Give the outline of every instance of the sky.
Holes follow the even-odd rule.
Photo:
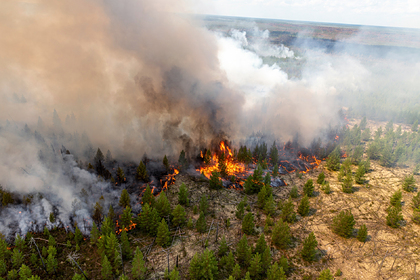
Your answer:
[[[414,28],[420,28],[420,0],[215,0],[211,1],[193,0],[194,4],[195,13],[202,14],[206,14],[260,18],[266,18],[303,21],[324,22],[364,25],[384,26]]]

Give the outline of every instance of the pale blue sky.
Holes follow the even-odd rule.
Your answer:
[[[398,27],[420,28],[420,0],[214,0],[210,1],[196,0],[192,0],[195,4],[195,12],[202,14],[209,14],[263,18],[269,18],[293,20],[342,23],[364,25],[391,26]]]

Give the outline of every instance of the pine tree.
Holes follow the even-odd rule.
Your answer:
[[[196,223],[196,228],[198,232],[202,233],[206,232],[207,228],[207,225],[205,216],[203,212],[201,210],[200,215]]]
[[[173,219],[172,220],[173,225],[176,227],[184,225],[186,221],[186,214],[185,210],[182,206],[178,204],[174,209],[172,212]]]
[[[365,224],[363,224],[360,228],[357,235],[357,239],[361,242],[365,242],[367,238],[367,228]]]
[[[416,196],[413,196],[412,201],[412,208],[417,209],[419,209],[420,207],[420,192],[418,192]]]
[[[279,175],[279,166],[278,164],[274,164],[272,174],[273,178],[277,178]]]
[[[49,236],[50,234],[50,233],[47,227],[45,225],[44,230],[44,232],[43,232],[45,236]]]
[[[127,190],[125,189],[123,189],[121,193],[121,195],[119,201],[119,205],[123,208],[130,207],[131,209],[130,197]]]
[[[333,280],[334,278],[334,277],[331,273],[329,269],[326,269],[322,270],[319,277],[318,276],[318,280]]]
[[[249,212],[244,218],[242,222],[242,230],[245,234],[252,235],[254,232],[254,228],[255,226],[254,221],[254,217],[252,212]]]
[[[410,192],[414,191],[416,186],[415,184],[415,180],[413,175],[412,175],[404,178],[403,186],[402,187],[406,192]]]
[[[149,184],[147,184],[146,188],[142,196],[142,203],[143,205],[148,204],[151,206],[154,206],[155,200],[152,192],[150,188]]]
[[[302,216],[306,216],[308,215],[310,210],[310,206],[309,199],[307,195],[305,195],[300,202],[297,212]]]
[[[75,234],[75,238],[76,244],[79,244],[80,246],[80,242],[83,240],[83,236],[79,228],[76,225]]]
[[[359,127],[361,130],[365,130],[367,125],[367,121],[366,117],[363,117],[363,118],[360,123],[359,126]]]
[[[12,264],[14,268],[20,268],[24,260],[24,258],[23,253],[16,248],[13,249],[12,258]]]
[[[315,196],[314,195],[314,188],[313,181],[312,179],[308,179],[303,188],[303,193],[309,197]]]
[[[152,208],[150,213],[149,220],[149,224],[147,225],[147,229],[148,233],[152,236],[156,236],[160,218],[156,208]]]
[[[147,182],[149,181],[149,177],[148,173],[146,169],[146,167],[142,160],[141,160],[136,170],[136,179],[140,181]]]
[[[215,171],[214,170],[211,174],[209,184],[210,189],[221,189],[223,186],[222,180],[220,178],[221,174],[219,172]]]
[[[30,280],[41,280],[41,278],[40,277],[36,275],[32,275],[29,279]]]
[[[344,193],[352,193],[353,191],[353,180],[351,172],[348,172],[342,184],[342,189]]]
[[[166,219],[162,219],[161,223],[160,223],[158,228],[156,240],[156,244],[159,246],[165,247],[168,245],[170,238],[168,226],[165,220]]]
[[[289,199],[283,206],[281,216],[282,219],[290,223],[292,223],[296,221],[296,214],[294,211],[294,206],[292,201],[289,197]]]
[[[56,246],[56,242],[54,237],[51,235],[50,234],[49,239],[48,245],[51,246]]]
[[[179,188],[178,199],[179,204],[186,206],[190,205],[189,204],[188,195],[188,191],[186,186],[183,182]]]
[[[277,146],[276,145],[275,141],[274,140],[273,144],[270,149],[270,161],[274,166],[277,165],[279,159]]]
[[[105,217],[104,221],[102,222],[101,229],[102,234],[107,235],[113,231],[115,227],[114,223],[113,222],[110,217]]]
[[[293,186],[292,189],[291,189],[289,194],[291,198],[295,198],[299,197],[298,188],[295,186]]]
[[[56,271],[56,270],[58,266],[58,262],[54,255],[51,253],[49,253],[47,258],[46,263],[48,273],[51,274]]]
[[[15,240],[15,247],[21,251],[23,251],[26,247],[25,242],[25,238],[23,238],[18,234],[17,233]]]
[[[268,271],[267,276],[267,280],[285,280],[287,279],[282,267],[278,267],[280,266],[276,263],[274,263],[270,268]]]
[[[250,265],[248,269],[249,274],[250,272],[251,279],[260,279],[260,274],[262,273],[261,258],[261,257],[259,253],[257,253],[251,258],[250,263]]]
[[[201,211],[206,215],[207,215],[209,206],[208,202],[207,197],[206,195],[202,195],[200,201],[199,207],[200,211]]]
[[[251,275],[249,271],[247,271],[245,275],[244,280],[252,280]]]
[[[204,161],[205,165],[209,165],[211,161],[211,154],[210,150],[207,150],[204,156]]]
[[[95,203],[94,209],[93,220],[97,222],[98,224],[102,221],[103,209],[103,208],[99,201]]]
[[[219,173],[220,171],[220,175],[222,178],[226,178],[228,175],[227,167],[226,162],[226,157],[224,152],[222,152],[219,157],[218,168]]]
[[[115,213],[112,205],[112,203],[109,208],[108,215],[109,219],[112,221],[113,221],[115,217]]]
[[[120,184],[125,183],[126,179],[124,172],[122,168],[118,167],[117,170],[117,179]]]
[[[214,255],[214,252],[206,248],[203,253],[196,253],[190,262],[189,273],[191,279],[194,280],[217,279],[218,272],[217,261]]]
[[[9,253],[7,242],[4,239],[0,238],[0,260],[4,260],[8,257]]]
[[[226,254],[229,250],[229,248],[226,241],[225,236],[223,236],[221,242],[219,246],[218,251],[217,253],[219,257],[225,256]]]
[[[282,267],[284,272],[287,273],[289,270],[289,264],[287,258],[284,256],[282,256],[278,262],[279,266]]]
[[[307,261],[311,262],[315,260],[316,254],[316,248],[318,244],[318,243],[315,236],[313,232],[312,231],[306,239],[305,239],[301,253],[302,258]]]
[[[121,216],[121,226],[127,227],[131,224],[132,216],[132,212],[130,207],[128,205],[124,210],[122,215]]]
[[[30,268],[24,264],[22,264],[21,268],[20,266],[19,275],[21,280],[25,280],[29,279],[32,275],[32,272]]]
[[[242,200],[237,206],[235,214],[238,219],[241,220],[243,219],[244,215],[245,208],[245,204]]]
[[[145,262],[143,259],[143,255],[139,248],[137,247],[136,249],[134,258],[132,262],[132,274],[135,279],[145,279],[146,274],[147,270],[145,266]]]
[[[49,216],[49,220],[51,223],[55,223],[55,217],[53,212],[51,212]]]
[[[361,164],[359,164],[358,168],[355,175],[355,182],[358,184],[363,184],[364,182],[365,181],[363,176],[365,175],[365,166]]]
[[[341,211],[333,220],[332,230],[337,234],[343,237],[347,238],[351,236],[353,231],[353,228],[355,224],[354,218],[351,212],[352,211],[346,210],[348,211]]]
[[[177,268],[173,269],[169,275],[169,280],[181,280],[181,278],[177,269],[175,269]]]
[[[13,270],[8,271],[7,279],[10,280],[15,280],[17,279],[19,274],[18,273],[15,269],[11,269]]]
[[[168,200],[165,192],[161,192],[156,201],[155,206],[155,207],[158,212],[160,217],[163,218],[168,216],[171,212],[171,206]]]
[[[275,246],[279,248],[285,249],[291,242],[291,238],[290,229],[287,223],[285,222],[280,218],[275,225],[272,234],[272,241]]]
[[[399,190],[395,192],[392,196],[390,200],[390,203],[392,206],[401,207],[402,192]]]
[[[266,274],[271,264],[272,259],[270,251],[271,250],[267,247],[264,251],[261,256],[261,265],[263,270],[263,274]]]
[[[131,259],[132,257],[132,252],[130,246],[130,241],[129,243],[127,232],[124,227],[122,227],[121,238],[121,245],[122,257],[125,259]]]
[[[265,204],[264,208],[264,212],[268,215],[275,215],[276,206],[275,205],[274,199],[272,195],[270,195],[266,201]]]
[[[220,258],[219,265],[225,271],[227,275],[231,274],[235,266],[236,261],[232,251],[230,251],[228,255],[224,255]]]
[[[392,206],[387,209],[388,216],[387,214],[386,221],[387,225],[391,227],[395,228],[399,227],[400,223],[403,219],[403,217],[401,213],[401,207],[398,207]]]
[[[238,243],[236,249],[236,255],[238,263],[243,267],[247,267],[251,258],[252,253],[251,250],[250,245],[249,247],[246,235],[243,235],[241,239]]]
[[[318,175],[317,182],[319,184],[323,184],[325,180],[325,176],[324,172],[322,172]]]
[[[265,205],[265,203],[267,195],[267,188],[265,184],[261,189],[257,196],[258,200],[257,201],[258,207],[263,208]]]
[[[326,165],[327,165],[328,170],[333,171],[338,171],[340,167],[340,151],[339,147],[336,147],[333,152],[331,152],[328,156]]]
[[[165,168],[166,172],[169,172],[170,168],[169,162],[166,155],[165,155],[162,162]]]
[[[102,261],[102,266],[101,273],[102,279],[108,280],[106,279],[112,279],[112,268],[111,264],[108,259],[106,255],[104,255]]]
[[[187,168],[188,166],[188,161],[186,157],[185,151],[183,150],[182,150],[179,157],[178,161],[180,169],[183,170]]]
[[[95,222],[93,222],[92,225],[91,234],[90,232],[90,237],[91,241],[90,241],[92,245],[96,244],[97,241],[99,237],[99,231],[97,226]]]

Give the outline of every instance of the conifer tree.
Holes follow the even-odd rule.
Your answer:
[[[162,162],[165,168],[166,172],[169,172],[170,168],[169,162],[166,155],[165,155]]]
[[[115,214],[112,204],[111,204],[108,211],[108,216],[111,221],[113,221],[115,217]]]
[[[188,161],[186,157],[185,151],[183,150],[182,150],[179,157],[178,161],[180,169],[183,170],[187,168],[188,166]]]
[[[121,226],[128,227],[131,223],[132,218],[132,214],[131,207],[127,206],[126,207],[124,210],[122,215],[121,216]]]
[[[204,163],[207,165],[209,165],[211,161],[211,154],[210,150],[207,150],[204,156]]]
[[[307,195],[305,195],[300,202],[297,212],[302,216],[307,216],[309,214],[310,206],[309,199]]]
[[[148,204],[151,206],[154,206],[155,200],[152,192],[148,183],[142,197],[142,203],[143,205]]]
[[[270,189],[271,187],[271,177],[269,172],[267,172],[264,178],[264,184],[267,188],[268,189],[272,190]]]
[[[296,214],[294,211],[294,205],[290,197],[287,202],[283,205],[282,212],[281,216],[283,220],[288,222],[291,223],[295,222],[296,220]]]
[[[245,275],[244,280],[252,280],[251,275],[249,271],[247,271]]]
[[[165,247],[168,245],[170,238],[168,226],[165,220],[166,219],[162,219],[161,223],[160,223],[158,228],[156,240],[156,244],[159,246]]]
[[[97,226],[95,222],[93,222],[92,225],[92,227],[90,235],[90,241],[92,245],[96,244],[97,241],[99,237],[99,231]]]
[[[203,253],[196,253],[190,262],[189,273],[191,279],[194,280],[217,279],[218,273],[217,261],[214,255],[214,252],[206,248]]]
[[[118,167],[117,170],[117,179],[120,184],[125,183],[126,179],[124,172],[122,168]]]
[[[412,199],[412,205],[411,203],[412,208],[417,209],[419,209],[420,207],[420,192],[418,192],[415,197],[414,195]]]
[[[327,163],[326,163],[328,170],[334,171],[338,171],[340,167],[340,156],[341,156],[339,147],[336,147],[333,152],[330,153],[327,159]]]
[[[17,279],[19,274],[18,273],[16,269],[11,269],[13,270],[8,271],[7,279],[10,280],[15,280]]]
[[[261,265],[263,270],[263,274],[266,274],[271,264],[272,259],[270,251],[271,250],[267,247],[264,251],[261,256]]]
[[[219,172],[215,171],[214,170],[211,174],[209,183],[210,189],[221,189],[223,186],[222,180],[220,178],[221,174]]]
[[[202,210],[200,213],[200,215],[196,223],[196,228],[198,232],[202,233],[206,232],[207,228],[206,219],[204,214]]]
[[[190,205],[189,204],[188,197],[188,191],[186,186],[183,182],[179,188],[178,199],[179,204],[186,206]]]
[[[333,280],[334,278],[334,277],[331,273],[329,269],[326,269],[322,270],[319,277],[318,276],[318,280]]]
[[[278,154],[278,150],[275,142],[274,140],[273,144],[270,149],[270,159],[271,165],[272,163],[275,167],[277,165],[279,157]]]
[[[0,260],[4,260],[8,257],[9,253],[7,242],[4,239],[0,238]]]
[[[266,200],[264,208],[264,212],[268,215],[275,215],[276,206],[275,205],[274,199],[272,195],[270,195]]]
[[[325,180],[325,176],[324,172],[322,172],[318,175],[317,182],[319,184],[323,184]]]
[[[79,226],[76,226],[75,233],[75,238],[76,244],[79,244],[80,246],[80,242],[83,240],[83,236],[79,228],[77,227]]]
[[[342,184],[342,189],[344,193],[352,193],[353,191],[353,180],[351,172],[348,172]]]
[[[295,186],[293,186],[291,190],[289,195],[290,195],[291,198],[295,198],[299,197],[298,188]]]
[[[175,227],[182,226],[185,224],[186,220],[186,214],[185,210],[182,206],[178,204],[174,209],[172,212],[172,216],[173,216],[172,222]]]
[[[245,204],[244,201],[241,201],[237,206],[235,214],[238,219],[241,220],[243,219],[244,215],[245,208]]]
[[[279,175],[279,166],[276,162],[276,164],[274,164],[272,174],[273,178],[277,178]]]
[[[267,276],[267,280],[286,280],[286,276],[284,272],[282,267],[278,267],[280,266],[276,263],[274,263],[270,268],[268,271]]]
[[[132,253],[129,242],[127,232],[125,229],[125,227],[122,227],[121,238],[121,245],[122,257],[125,259],[131,259],[132,257]]]
[[[132,264],[132,274],[135,279],[145,279],[146,274],[147,270],[145,266],[145,262],[143,259],[143,255],[140,249],[137,247],[136,249],[134,258]]]
[[[103,208],[99,201],[95,203],[94,209],[93,220],[97,222],[99,224],[101,222],[103,213]]]
[[[276,247],[284,249],[288,247],[288,246],[291,242],[291,238],[290,229],[287,223],[285,222],[280,218],[275,225],[272,234],[272,241],[273,243]]]
[[[7,271],[6,261],[4,259],[0,259],[0,277],[6,273]]]
[[[401,206],[402,192],[399,190],[395,192],[392,196],[390,200],[390,204],[393,206],[401,207],[399,206]]]
[[[152,208],[150,213],[149,222],[149,223],[147,227],[148,231],[151,236],[156,236],[160,218],[156,208]]]
[[[160,217],[163,218],[168,216],[171,212],[171,206],[168,200],[165,192],[161,192],[156,201],[155,206],[155,207],[158,212]]]
[[[229,248],[226,241],[225,236],[223,236],[221,242],[219,246],[218,251],[217,253],[219,257],[225,256],[226,254],[229,250]]]
[[[43,231],[44,235],[49,236],[50,234],[50,233],[47,227],[45,225],[44,229],[44,233]]]
[[[234,268],[236,262],[232,251],[230,251],[228,255],[224,255],[220,258],[219,265],[225,271],[227,275],[231,274]]]
[[[353,228],[355,224],[354,218],[351,212],[352,211],[346,210],[348,211],[341,211],[333,220],[332,230],[337,234],[343,237],[347,238],[351,236],[353,231]]]
[[[246,234],[250,235],[254,233],[254,228],[255,226],[254,221],[254,217],[252,212],[249,212],[244,218],[242,222],[242,231]]]
[[[313,194],[314,190],[313,180],[312,179],[308,179],[303,188],[303,193],[309,197],[311,197],[315,194]]]
[[[239,264],[237,263],[236,263],[233,269],[230,277],[232,277],[234,279],[239,279],[241,275],[241,268]],[[228,279],[230,280],[230,278]]]
[[[109,280],[107,279],[112,279],[112,268],[111,264],[108,259],[106,255],[104,255],[102,261],[102,266],[101,273],[102,279]]]
[[[56,270],[58,266],[58,262],[53,253],[49,253],[46,262],[47,270],[49,274],[51,274],[56,271]]]
[[[148,203],[144,204],[143,203],[142,211],[140,215],[138,216],[137,221],[138,226],[140,230],[145,231],[147,232],[148,230],[147,229],[149,224],[149,220],[151,213],[151,208]]]
[[[289,264],[287,258],[284,256],[282,256],[278,262],[279,266],[282,267],[284,272],[287,273],[289,269]]]
[[[386,221],[387,225],[391,227],[395,228],[399,227],[400,223],[403,219],[403,217],[401,213],[401,207],[398,207],[392,206],[387,209],[388,216],[387,214]]]
[[[265,205],[265,203],[267,195],[267,189],[266,185],[264,185],[259,192],[257,197],[258,199],[257,201],[258,207],[263,208]]]
[[[130,197],[127,190],[125,189],[123,189],[121,193],[121,195],[119,201],[119,205],[123,208],[130,207],[131,209]]]
[[[412,175],[404,178],[403,186],[402,186],[404,191],[405,190],[406,192],[410,192],[414,191],[416,186],[415,184],[415,180],[413,175]]]
[[[358,168],[355,175],[355,182],[358,184],[363,184],[365,180],[364,181],[364,176],[366,171],[365,170],[365,166],[363,164],[359,164]]]
[[[260,279],[260,275],[262,272],[261,259],[261,255],[258,253],[257,253],[253,255],[250,261],[250,265],[248,269],[249,274],[250,272],[251,279]]]
[[[21,251],[23,251],[26,247],[25,243],[25,239],[23,238],[18,234],[17,233],[15,240],[15,247]]]
[[[103,235],[108,235],[114,230],[115,226],[113,222],[110,217],[105,217],[104,221],[102,223],[101,227],[101,231]]]
[[[367,228],[365,224],[362,224],[360,228],[357,235],[357,239],[361,242],[365,242],[367,238]]]
[[[55,223],[55,217],[53,212],[51,212],[49,216],[49,220],[51,223]]]
[[[12,258],[12,264],[14,268],[20,268],[24,260],[24,257],[22,252],[16,248],[13,249]]]
[[[141,160],[136,170],[136,179],[140,181],[147,182],[149,181],[149,177],[148,173],[146,169],[146,167],[142,160]]]
[[[56,246],[56,242],[54,237],[51,235],[50,234],[49,239],[48,245],[51,246]]]
[[[20,266],[19,275],[21,280],[25,280],[29,279],[32,275],[32,272],[30,268],[24,264],[22,264],[21,268]]]
[[[206,195],[202,195],[200,201],[199,209],[206,215],[207,215],[209,206],[208,202],[207,197]]]
[[[301,253],[302,258],[307,261],[311,262],[315,260],[316,254],[316,248],[318,244],[318,243],[315,236],[313,232],[312,231],[306,239],[305,239]]]
[[[236,249],[236,255],[238,263],[243,267],[247,267],[251,258],[252,253],[251,250],[250,245],[249,247],[246,235],[243,235],[241,239],[238,243]]]
[[[266,248],[268,248],[265,238],[265,237],[264,233],[262,233],[257,241],[255,251],[255,253],[260,253],[262,255]]]
[[[220,171],[220,175],[222,178],[226,178],[228,175],[227,167],[226,162],[226,157],[224,152],[223,151],[219,157],[218,168],[219,173]]]

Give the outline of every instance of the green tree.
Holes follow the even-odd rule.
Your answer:
[[[10,280],[15,280],[17,279],[19,274],[18,273],[15,269],[11,269],[13,270],[8,271],[8,274],[7,279]]]
[[[348,172],[342,184],[342,189],[344,193],[352,193],[353,191],[353,178],[351,172]]]
[[[386,221],[387,225],[391,227],[396,228],[400,226],[400,223],[403,219],[403,217],[401,213],[401,207],[398,207],[392,206],[387,209],[388,216],[387,214]]]
[[[200,200],[199,207],[200,211],[201,211],[206,215],[208,214],[208,210],[209,206],[207,197],[206,195],[202,195]]]
[[[314,186],[313,181],[312,179],[308,179],[306,183],[304,185],[303,189],[303,193],[309,197],[315,196],[314,195]]]
[[[103,255],[102,264],[101,273],[102,279],[112,279],[113,274],[112,273],[112,268],[111,264],[108,259],[106,255],[104,257]]]
[[[142,196],[142,204],[149,204],[150,206],[154,206],[155,200],[152,192],[150,188],[149,184],[147,184],[146,188]]]
[[[161,218],[166,217],[171,214],[171,206],[168,200],[165,192],[161,192],[159,195],[158,199],[156,200],[155,207],[159,214],[159,215]]]
[[[20,266],[19,275],[21,280],[25,280],[29,279],[32,275],[32,272],[30,268],[24,264],[22,264],[21,268]]]
[[[365,180],[364,178],[365,172],[365,166],[361,164],[359,164],[358,168],[355,175],[355,180],[357,184],[363,184]]]
[[[274,263],[270,268],[268,271],[267,276],[267,280],[285,280],[287,279],[282,267],[278,267],[280,266],[276,263]]]
[[[132,257],[132,252],[130,247],[130,243],[128,237],[127,232],[125,229],[125,227],[122,227],[121,237],[120,238],[121,242],[121,246],[122,256],[124,259],[131,259]]]
[[[135,279],[145,279],[146,275],[147,269],[145,266],[145,262],[143,259],[143,255],[140,249],[137,247],[136,249],[134,258],[132,264],[132,274]]]
[[[55,254],[50,253],[47,258],[46,263],[48,273],[51,274],[56,271],[56,270],[58,266],[58,262],[54,255]]]
[[[49,216],[49,220],[51,223],[55,223],[55,216],[53,212],[51,212]]]
[[[222,178],[226,178],[228,175],[227,167],[226,162],[226,157],[224,152],[222,152],[219,157],[218,168],[220,175]]]
[[[26,247],[25,242],[25,238],[23,238],[18,234],[17,233],[15,240],[15,247],[21,251],[23,251]]]
[[[262,273],[261,258],[260,254],[258,253],[257,253],[253,255],[250,261],[250,265],[248,269],[249,274],[250,272],[251,279],[260,279],[260,274]]]
[[[105,217],[104,221],[102,222],[101,231],[104,235],[108,235],[110,233],[114,230],[115,226],[113,222],[110,217]]]
[[[287,223],[285,222],[280,218],[275,225],[272,234],[272,241],[273,243],[276,247],[284,249],[288,247],[288,246],[291,242],[291,238],[290,229]]]
[[[156,240],[156,244],[159,246],[166,247],[168,244],[170,240],[170,235],[167,223],[166,223],[165,219],[162,219],[161,223],[160,223],[158,228]]]
[[[324,172],[322,172],[318,175],[317,179],[317,183],[319,184],[323,184],[325,180],[325,176]]]
[[[318,280],[333,280],[334,278],[334,277],[331,273],[329,269],[326,269],[322,270],[319,277],[318,276]]]
[[[419,192],[415,195],[417,196],[413,196],[412,201],[412,208],[417,209],[419,209],[420,207],[420,192]]]
[[[236,255],[238,263],[243,267],[247,267],[249,264],[250,258],[251,260],[252,251],[248,243],[246,235],[243,235],[241,239],[238,243],[236,249]]]
[[[100,235],[99,232],[98,228],[95,222],[92,223],[92,228],[90,234],[90,241],[92,245],[96,244],[97,241]]]
[[[172,220],[173,225],[176,227],[184,225],[186,221],[186,214],[185,210],[182,206],[178,204],[174,209],[172,212],[173,219]]]
[[[367,125],[367,121],[366,117],[363,117],[363,118],[360,123],[359,126],[359,127],[361,130],[365,130]]]
[[[166,155],[165,155],[163,159],[163,162],[162,162],[165,168],[166,172],[169,172],[170,168],[169,162]]]
[[[95,203],[94,208],[93,220],[97,222],[98,224],[102,221],[103,209],[103,208],[100,202],[99,201]]]
[[[274,199],[272,195],[270,195],[266,200],[264,208],[264,212],[268,215],[275,215],[276,206],[275,205]]]
[[[307,216],[309,213],[310,208],[310,204],[309,199],[307,195],[305,195],[300,202],[297,212],[302,216]]]
[[[367,228],[365,224],[363,224],[358,231],[357,238],[360,242],[365,242],[367,238]]]
[[[264,177],[264,185],[265,185],[267,189],[267,194],[269,190],[270,192],[271,190],[271,177],[269,172],[268,171]]]
[[[190,263],[189,272],[190,278],[193,280],[217,279],[218,273],[217,261],[215,257],[214,252],[206,248],[203,253],[196,253],[192,259]]]
[[[188,168],[188,161],[186,157],[186,154],[184,150],[182,150],[179,157],[178,161],[180,169],[183,170],[187,168]]]
[[[413,175],[412,175],[404,178],[403,185],[402,187],[404,191],[410,192],[414,191],[416,187],[415,180]]]
[[[32,275],[29,279],[30,280],[41,280],[41,278],[40,277],[36,275]]]
[[[299,197],[298,188],[295,186],[293,186],[292,189],[291,189],[289,194],[291,198],[295,198]]]
[[[303,247],[302,252],[301,250],[301,255],[304,260],[311,262],[315,260],[316,252],[316,248],[318,244],[318,243],[315,236],[313,232],[311,232],[308,237],[304,240]]]
[[[219,257],[225,256],[229,250],[229,248],[226,241],[225,236],[223,236],[221,242],[219,246],[218,251],[217,253]]]
[[[390,204],[393,206],[401,207],[402,192],[399,190],[395,192],[392,196],[390,200]]]
[[[292,223],[296,221],[296,214],[294,211],[294,205],[290,197],[289,200],[284,204],[282,209],[281,218],[285,221]]]
[[[205,216],[202,210],[200,213],[200,215],[196,223],[196,228],[198,232],[202,233],[206,232],[207,228],[207,225]]]
[[[239,264],[237,263],[236,263],[233,269],[230,278],[229,276],[229,280],[231,280],[232,277],[234,279],[232,280],[239,279],[241,275],[241,268]]]
[[[179,204],[186,206],[190,205],[189,204],[188,195],[188,190],[185,184],[183,183],[182,183],[179,189],[178,196],[178,200]]]
[[[335,218],[334,216],[332,227],[333,232],[334,232],[339,235],[347,238],[351,236],[353,232],[353,230],[355,223],[353,215],[350,210],[345,210],[347,211],[342,210]]]
[[[20,268],[24,260],[24,257],[22,252],[16,248],[13,249],[12,258],[12,264],[14,268]]]
[[[49,239],[48,245],[51,246],[56,246],[56,242],[53,236],[51,235],[50,234]]]
[[[207,165],[209,165],[211,161],[211,154],[210,150],[207,150],[204,157],[204,163]]]
[[[278,164],[274,164],[272,174],[273,178],[277,178],[279,175],[279,166]]]
[[[136,170],[136,179],[140,181],[147,182],[149,181],[149,176],[145,165],[142,160],[141,160]]]
[[[77,227],[79,226],[76,226],[75,233],[75,238],[76,244],[79,244],[80,246],[80,242],[83,240],[83,236],[79,228]]]
[[[275,141],[274,141],[272,146],[271,146],[269,154],[270,154],[270,161],[272,165],[273,163],[273,166],[276,166],[278,162],[279,158],[278,151],[278,149],[276,145]]]
[[[121,216],[121,226],[127,227],[131,224],[132,220],[132,211],[131,207],[127,206],[126,207],[124,210],[122,215]]]
[[[226,273],[223,273],[227,275],[231,274],[235,266],[236,261],[232,251],[230,251],[228,255],[224,255],[220,258],[219,265],[224,271]]]
[[[236,217],[240,220],[242,220],[244,216],[245,204],[246,203],[242,200],[237,206],[235,216],[236,214]]]
[[[220,178],[221,174],[219,172],[215,171],[214,170],[211,174],[209,183],[210,189],[221,189],[223,186],[222,180]]]
[[[245,234],[252,235],[254,232],[254,226],[255,228],[254,219],[253,213],[249,212],[244,218],[242,222],[242,230]]]
[[[257,203],[257,205],[261,208],[263,208],[265,206],[265,202],[267,197],[267,189],[266,185],[264,185],[259,192],[257,198],[258,198]]]
[[[418,120],[415,120],[411,128],[411,129],[413,132],[417,132],[418,130]]]
[[[369,141],[371,137],[371,132],[369,128],[366,128],[363,132],[361,136],[362,140],[365,141]]]
[[[121,195],[119,201],[119,205],[124,208],[129,207],[131,208],[130,197],[127,190],[125,189],[123,189],[121,193]]]
[[[337,146],[328,156],[326,164],[329,171],[338,171],[340,167],[340,159],[341,153],[339,147]]]
[[[271,264],[272,259],[270,251],[271,250],[267,247],[264,251],[261,256],[261,265],[263,270],[263,274],[266,274]]]
[[[108,211],[108,216],[112,223],[113,219],[114,221],[115,215],[115,214],[112,204],[111,204]]]
[[[117,179],[120,184],[125,183],[126,179],[124,172],[122,168],[118,167],[117,170]]]

